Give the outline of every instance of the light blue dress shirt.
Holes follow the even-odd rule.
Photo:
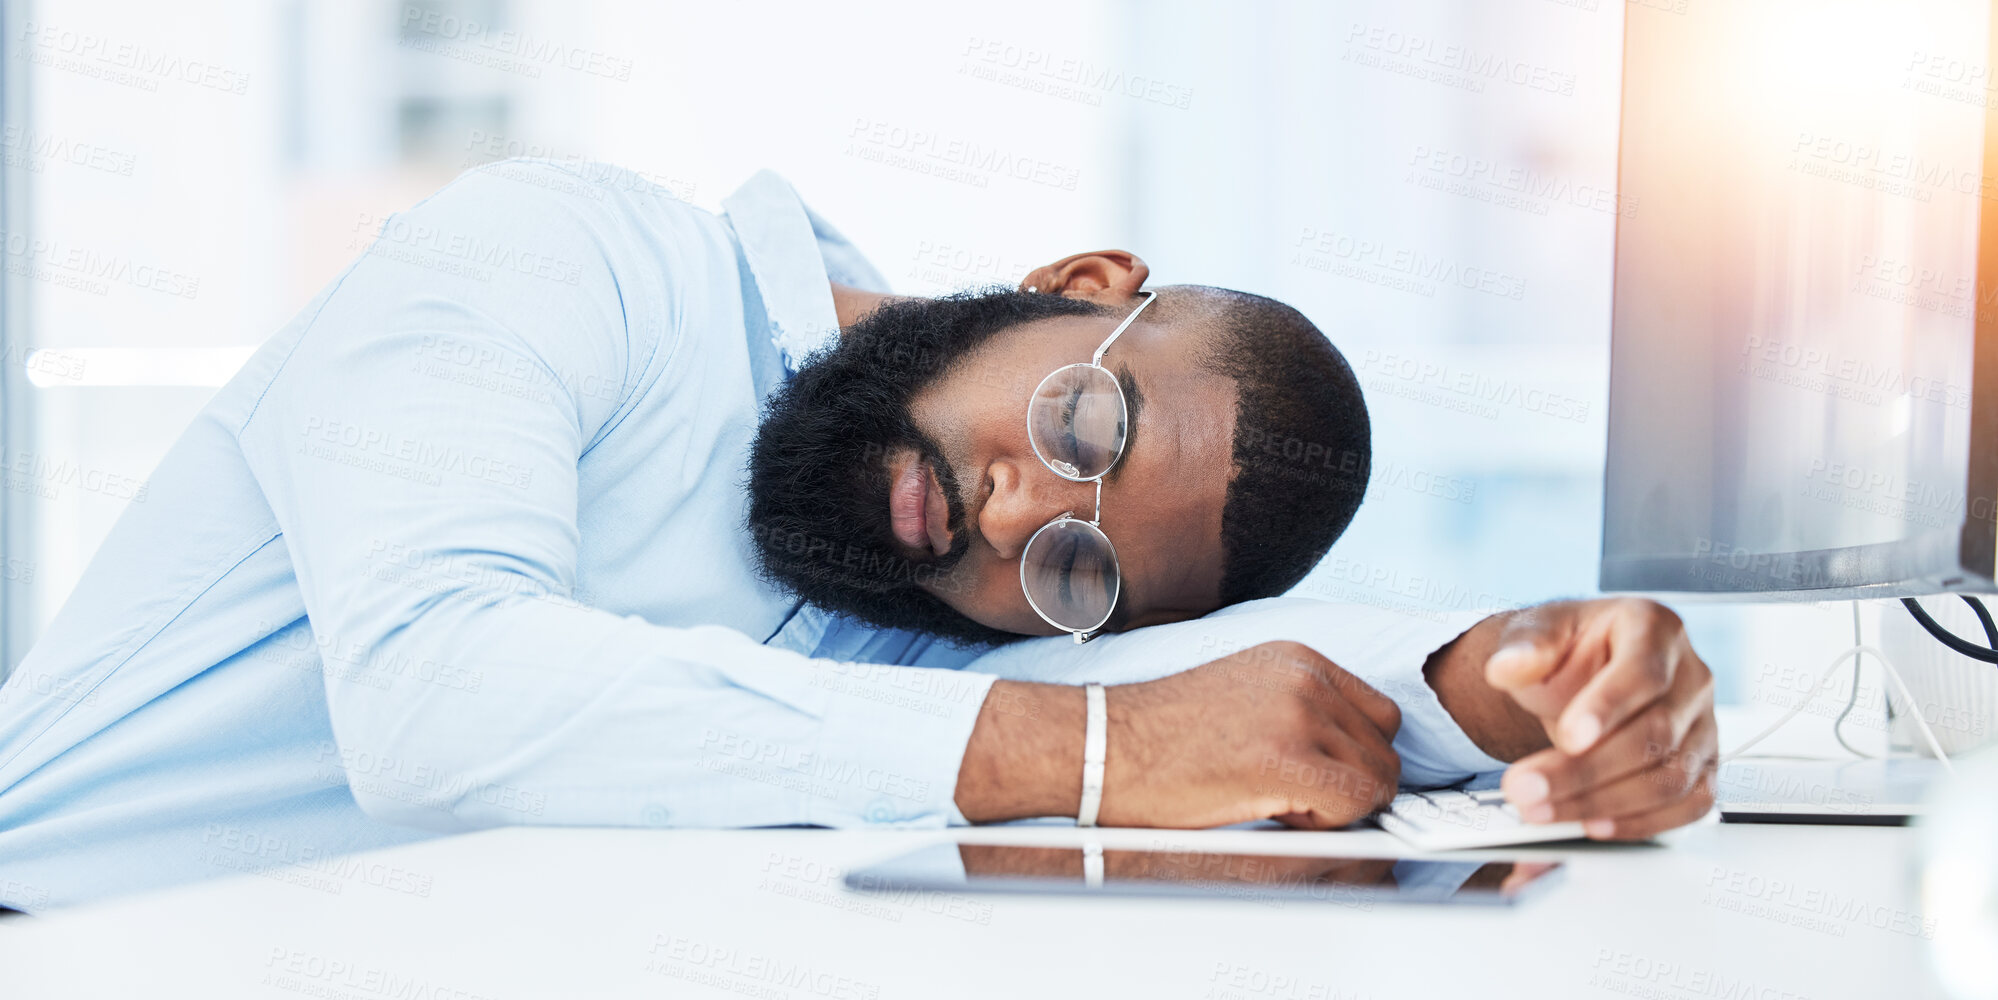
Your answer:
[[[0,690],[0,904],[30,911],[202,876],[276,867],[339,878],[338,854],[498,824],[940,826],[957,816],[952,799],[962,752],[992,677],[958,670],[975,653],[911,634],[857,628],[759,581],[746,530],[745,462],[763,401],[803,357],[838,331],[827,279],[886,290],[880,276],[775,175],[760,173],[711,214],[627,173],[594,166],[513,160],[473,171],[384,225],[377,241],[218,392],[156,469],[145,501],[129,506],[47,632]]]

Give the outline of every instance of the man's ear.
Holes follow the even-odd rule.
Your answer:
[[[1020,284],[1020,289],[1119,304],[1135,296],[1149,277],[1149,267],[1137,255],[1125,250],[1103,250],[1073,255],[1030,271]]]

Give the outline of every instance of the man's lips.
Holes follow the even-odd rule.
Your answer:
[[[913,550],[928,550],[939,557],[949,551],[948,505],[927,461],[916,456],[891,484],[888,503],[892,535]]]

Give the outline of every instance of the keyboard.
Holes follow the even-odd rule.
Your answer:
[[[1545,824],[1525,824],[1498,789],[1476,791],[1450,790],[1409,791],[1396,796],[1386,811],[1375,817],[1381,827],[1422,850],[1448,850],[1502,846],[1578,839],[1585,836],[1582,822],[1576,821]]]

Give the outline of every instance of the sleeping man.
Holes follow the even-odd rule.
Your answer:
[[[286,864],[342,871],[325,859],[444,833],[508,824],[651,826],[934,826],[1080,814],[1104,825],[1198,827],[1264,819],[1328,829],[1366,817],[1404,782],[1430,786],[1503,769],[1507,794],[1528,821],[1584,820],[1595,838],[1641,838],[1701,817],[1710,805],[1715,738],[1710,677],[1669,610],[1637,599],[1569,602],[1452,623],[1276,598],[1307,574],[1352,519],[1370,473],[1369,423],[1356,379],[1326,337],[1297,311],[1263,297],[1197,286],[1147,288],[1147,265],[1122,250],[1076,254],[1030,272],[1018,288],[932,299],[887,297],[878,274],[775,175],[759,174],[710,214],[620,170],[514,160],[475,170],[383,225],[375,244],[261,349],[191,424],[113,531],[39,643],[0,689],[0,905],[31,911],[172,881]],[[1102,766],[1085,782],[1085,735],[1094,731]]]

